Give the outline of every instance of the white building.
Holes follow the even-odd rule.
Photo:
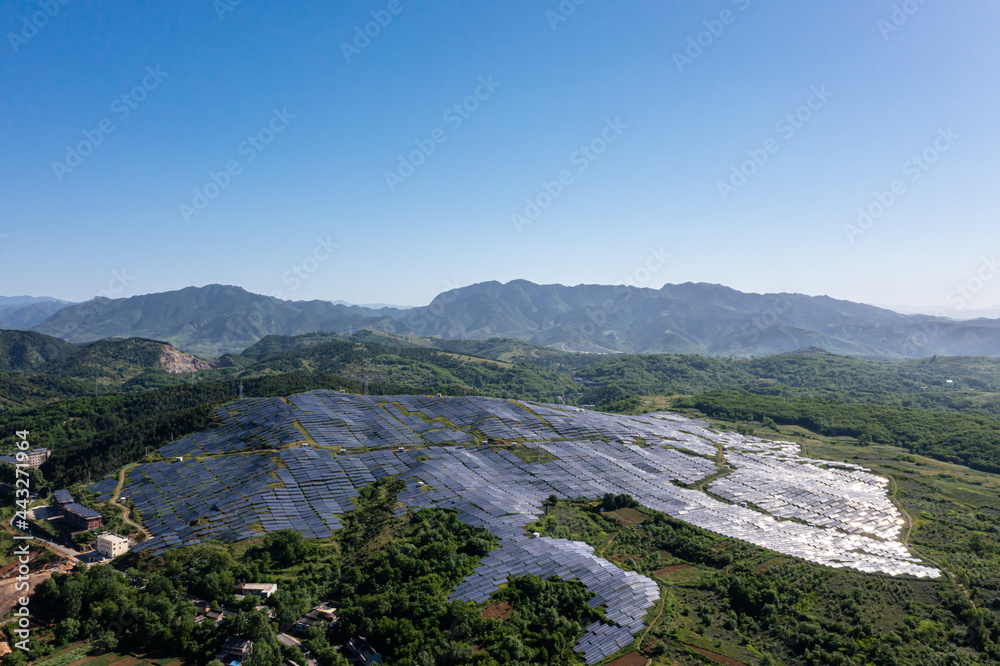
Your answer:
[[[238,587],[238,591],[246,595],[251,594],[266,598],[270,597],[277,589],[277,584],[273,583],[244,583]]]
[[[97,538],[97,542],[96,549],[102,554],[110,558],[114,558],[119,556],[128,552],[130,545],[129,540],[125,538],[112,533],[102,533]]]

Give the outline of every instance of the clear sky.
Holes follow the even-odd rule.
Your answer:
[[[420,305],[447,288],[488,280],[526,279],[543,284],[717,282],[745,291],[790,291],[940,312],[1000,307],[997,176],[1000,159],[1000,4],[986,0],[879,0],[630,2],[316,1],[273,3],[227,0],[113,3],[73,0],[5,0],[0,6],[0,293],[85,300],[99,293],[118,297],[218,282],[286,298]]]

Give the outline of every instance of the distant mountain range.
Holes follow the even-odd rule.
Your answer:
[[[20,330],[29,329],[43,322],[59,310],[72,303],[47,297],[38,298],[29,296],[11,297],[0,297],[0,329],[13,329]]]
[[[539,285],[518,279],[509,283],[485,282],[441,293],[427,306],[408,308],[354,306],[324,301],[286,301],[252,293],[235,286],[211,285],[121,299],[98,298],[81,304],[67,304],[49,299],[15,304],[0,300],[0,328],[26,328],[79,344],[109,337],[137,337],[163,340],[187,352],[209,357],[243,350],[268,335],[299,335],[319,331],[349,334],[366,329],[396,334],[459,339],[511,338],[568,351],[595,353],[687,353],[720,356],[761,356],[817,346],[834,353],[857,356],[920,357],[936,355],[1000,356],[1000,320],[984,318],[962,321],[924,315],[904,315],[886,309],[826,297],[795,294],[749,294],[719,285],[696,283],[665,285],[662,289],[593,285]]]
[[[366,328],[391,328],[383,319],[400,311],[392,309],[377,310],[355,306],[337,305],[323,300],[292,302],[250,293],[239,287],[211,285],[121,299],[100,298],[63,308],[31,329],[77,343],[112,337],[137,337],[163,340],[187,352],[213,356],[243,350],[266,335],[275,333],[291,335],[317,331],[349,332]]]

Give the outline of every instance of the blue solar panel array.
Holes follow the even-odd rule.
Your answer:
[[[244,450],[276,448],[301,440],[301,434],[294,424],[294,409],[279,398],[250,398],[235,401],[216,411],[222,423],[219,427],[194,434],[163,447],[158,451],[165,457],[195,456],[231,453]]]
[[[118,482],[116,478],[108,478],[93,484],[88,488],[97,494],[95,501],[99,503],[107,501],[111,499]],[[58,494],[55,500],[59,501]]]
[[[131,470],[125,490],[154,538],[135,547],[156,553],[211,538],[232,541],[279,529],[294,529],[309,537],[325,538],[342,527],[339,517],[351,509],[360,489],[384,476],[399,475],[406,483],[398,498],[405,507],[450,507],[468,524],[483,527],[501,538],[501,545],[452,593],[452,598],[483,602],[510,576],[533,574],[581,580],[595,594],[594,605],[606,604],[612,624],[594,623],[577,647],[590,664],[627,645],[660,595],[656,582],[598,558],[586,544],[527,536],[524,526],[540,517],[545,497],[594,498],[609,493],[628,493],[648,506],[700,526],[793,555],[840,566],[885,568],[922,575],[902,545],[781,520],[674,484],[690,484],[718,471],[717,447],[763,446],[736,436],[707,430],[706,424],[671,415],[617,416],[564,407],[477,397],[363,396],[317,390],[288,398],[240,400],[219,411],[221,426],[165,446],[160,453],[183,460],[140,465]],[[495,438],[513,438],[551,454],[546,462],[525,462],[510,449],[482,446],[465,430],[475,428]]]

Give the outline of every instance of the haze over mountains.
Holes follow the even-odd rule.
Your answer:
[[[669,284],[660,289],[595,285],[540,285],[518,279],[509,283],[485,282],[444,292],[426,306],[405,309],[390,307],[374,308],[322,301],[286,301],[252,293],[235,286],[211,285],[121,299],[99,298],[76,305],[49,299],[0,299],[0,328],[33,330],[78,344],[109,337],[139,337],[165,341],[186,352],[209,356],[241,351],[267,335],[298,335],[318,331],[349,333],[369,329],[399,334],[459,339],[513,338],[570,351],[605,353],[691,353],[726,356],[760,356],[815,346],[846,355],[913,357],[940,355],[1000,356],[1000,319],[957,320],[921,315],[902,315],[886,309],[826,297],[791,294],[747,294],[724,286],[700,283]]]
[[[52,298],[23,296],[15,297],[6,297],[0,296],[0,329],[28,329],[43,322],[60,309],[70,304],[70,302]]]

